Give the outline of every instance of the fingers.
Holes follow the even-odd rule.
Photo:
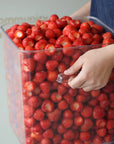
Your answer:
[[[76,88],[80,88],[84,83],[86,79],[87,78],[83,75],[83,71],[80,71],[80,72],[76,77],[71,80],[68,81],[69,86],[74,89]]]
[[[67,75],[71,75],[79,71],[81,68],[83,64],[81,60],[80,61],[80,57],[70,68],[64,71],[64,74]]]

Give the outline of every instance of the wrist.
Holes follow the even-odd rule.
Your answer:
[[[114,69],[114,44],[110,44],[112,45],[109,45],[103,48],[106,49],[106,56],[109,57],[110,63]]]

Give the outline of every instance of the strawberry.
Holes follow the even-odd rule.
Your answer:
[[[49,93],[51,88],[51,83],[47,81],[43,81],[45,82],[40,83],[40,87],[43,92],[45,93]]]
[[[48,71],[48,76],[47,77],[48,81],[54,82],[55,81],[56,81],[58,74],[58,72],[56,71]]]
[[[60,29],[58,28],[54,29],[53,30],[55,34],[55,36],[57,39],[60,35],[61,36],[62,33]]]
[[[69,24],[70,20],[71,20],[73,19],[69,16],[64,16],[60,19],[63,21],[67,21],[67,24]]]
[[[47,139],[48,138],[44,138],[42,139],[40,144],[51,144],[51,140]]]
[[[24,85],[24,89],[27,91],[33,91],[34,90],[36,86],[34,82],[30,81],[27,81]]]
[[[56,51],[54,55],[53,54],[52,59],[57,61],[61,61],[63,57],[63,53],[60,51]]]
[[[57,24],[55,23],[57,22],[51,21],[48,23],[48,28],[53,30],[54,29],[58,28]]]
[[[80,27],[81,22],[82,21],[73,19],[69,21],[69,25],[71,25],[77,29]]]
[[[104,119],[100,119],[96,120],[96,125],[98,128],[102,128],[106,126],[106,120]]]
[[[75,116],[74,123],[76,126],[81,126],[83,123],[83,118],[80,116],[76,117]]]
[[[94,23],[91,27],[96,29],[99,33],[103,33],[104,30],[102,26],[95,24]]]
[[[65,133],[66,129],[61,123],[57,128],[58,133],[61,134]]]
[[[47,44],[45,47],[45,52],[48,56],[52,56],[55,52],[55,46],[52,44]]]
[[[35,119],[39,121],[43,120],[45,115],[43,111],[41,109],[37,109],[34,114],[35,115],[33,115]]]
[[[51,124],[51,122],[47,119],[43,119],[45,120],[40,121],[40,126],[41,124],[42,129],[46,130],[46,129],[50,128]]]
[[[77,111],[78,112],[82,111],[83,107],[83,104],[79,102],[75,101],[70,105],[71,110],[73,111]]]
[[[27,127],[31,127],[34,126],[36,121],[35,120],[34,118],[26,118],[24,119],[24,123]]]
[[[102,34],[103,39],[108,39],[112,38],[112,33],[110,32],[106,32]]]
[[[58,94],[57,92],[53,92],[51,95],[51,100],[56,103],[60,102],[62,99],[62,95]]]
[[[93,110],[93,118],[95,119],[99,119],[104,117],[105,116],[105,112],[98,104]]]
[[[85,106],[82,111],[81,114],[84,118],[88,118],[89,117],[92,115],[92,107],[88,106]]]
[[[80,29],[83,29],[90,30],[90,26],[88,22],[82,22],[80,25]]]
[[[92,44],[91,43],[93,40],[93,35],[90,33],[84,33],[82,37],[83,40],[86,45]]]
[[[73,142],[65,139],[62,139],[61,144],[73,144]]]
[[[30,130],[32,131],[30,132],[33,132],[34,134],[34,132],[42,134],[43,130],[39,123],[35,124],[37,125],[32,126]]]
[[[62,19],[58,19],[57,18],[56,23],[58,27],[58,28],[62,29],[63,28],[67,25],[67,21]]]
[[[67,88],[63,85],[62,84],[58,85],[58,94],[62,95],[66,93],[67,92]]]
[[[56,69],[58,65],[58,62],[55,60],[49,60],[46,62],[46,66],[47,70],[48,70],[52,71]]]
[[[49,93],[40,93],[40,95],[39,96],[43,99],[47,99],[51,96],[50,95]]]
[[[58,121],[61,116],[61,110],[57,109],[56,108],[53,112],[47,113],[47,115],[48,119],[52,122]]]
[[[76,28],[75,27],[71,25],[66,25],[68,26],[65,26],[62,32],[64,33],[62,34],[68,36],[69,33],[73,31],[76,31]]]
[[[72,56],[74,54],[75,50],[76,49],[72,48],[72,44],[70,43],[68,43],[64,45],[63,50],[63,54],[67,56]]]
[[[46,44],[47,46],[47,41],[43,39],[39,40],[39,41],[35,43],[35,50],[41,50],[45,49]]]
[[[40,51],[36,53],[35,53],[33,57],[35,61],[37,61],[41,63],[42,64],[44,64],[45,63],[47,59],[47,55],[44,53],[46,52]]]
[[[54,38],[55,38],[55,34],[53,30],[49,29],[48,28],[45,32],[45,37],[49,39]]]
[[[69,140],[73,140],[75,136],[75,133],[71,130],[69,130],[65,132],[63,136],[65,140],[66,139]]]
[[[67,109],[69,110],[65,110],[63,114],[63,117],[66,118],[73,118],[73,114],[71,110]]]
[[[21,39],[25,37],[25,35],[24,31],[18,30],[16,30],[15,33],[15,37],[20,38]]]
[[[37,132],[32,132],[31,135],[31,137],[37,140],[37,141],[41,141],[43,137],[42,134],[41,134]]]
[[[81,127],[82,132],[83,131],[87,131],[91,130],[94,124],[92,120],[90,119],[84,119],[82,126]]]
[[[52,139],[54,135],[54,133],[52,129],[51,128],[46,130],[45,130],[43,134],[43,137],[46,138]]]
[[[69,94],[65,94],[64,97],[64,98],[68,104],[71,104],[73,101],[74,100],[73,97],[72,98]]]
[[[26,37],[25,37],[22,42],[22,43],[24,47],[29,46],[33,47],[34,46],[34,42],[33,39]]]
[[[45,112],[52,112],[54,109],[54,103],[49,100],[44,100],[41,106],[42,111]]]
[[[36,96],[31,96],[33,97],[29,98],[28,103],[31,107],[36,108],[40,106],[41,104],[41,98],[40,98]]]
[[[63,110],[67,109],[68,107],[68,103],[64,100],[63,100],[59,102],[58,105],[58,109]]]
[[[73,124],[73,120],[69,118],[70,119],[67,118],[66,120],[65,117],[62,121],[62,125],[66,128],[70,128]]]
[[[47,72],[43,71],[39,72],[36,72],[34,78],[34,82],[36,83],[40,83],[44,81],[47,77]]]
[[[28,105],[24,105],[23,108],[24,112],[24,116],[27,117],[31,117],[32,116],[34,112],[34,108],[33,108]]]
[[[33,72],[35,68],[35,63],[34,59],[30,58],[26,59],[23,59],[22,64],[22,69],[26,72]]]
[[[58,15],[54,14],[50,16],[49,19],[51,21],[57,21],[55,20],[59,19]]]
[[[58,134],[54,136],[53,139],[53,143],[56,144],[60,144],[60,143],[62,139],[61,135]]]
[[[80,132],[80,139],[83,141],[89,140],[90,138],[90,133],[88,132]]]
[[[103,143],[103,139],[99,136],[96,135],[93,140],[93,143],[96,144],[102,144]]]

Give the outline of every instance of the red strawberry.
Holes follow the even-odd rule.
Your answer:
[[[73,118],[73,114],[71,110],[67,109],[69,110],[65,110],[63,114],[63,117],[66,118]]]
[[[58,134],[54,136],[53,139],[53,143],[56,144],[60,144],[60,143],[62,139],[61,135]]]
[[[81,30],[82,29],[90,30],[90,26],[88,22],[82,22],[80,26]]]
[[[72,126],[73,122],[73,120],[69,118],[70,119],[65,119],[65,117],[62,121],[63,126],[66,128],[70,128]]]
[[[45,48],[45,52],[48,56],[52,56],[55,52],[55,46],[52,44],[47,44]]]
[[[51,144],[51,140],[47,139],[48,138],[44,138],[42,139],[40,144]]]
[[[43,111],[41,109],[37,109],[34,114],[34,118],[39,121],[43,120],[45,115]]]
[[[28,103],[31,107],[36,108],[40,106],[41,104],[41,98],[40,98],[36,96],[31,96],[33,97],[29,98]]]
[[[58,15],[54,14],[50,16],[49,19],[51,21],[57,21],[55,20],[59,19]]]
[[[68,108],[68,103],[64,100],[63,100],[58,103],[58,107],[60,110],[64,110]]]
[[[30,72],[34,71],[35,67],[35,61],[31,58],[27,58],[29,59],[23,59],[22,64],[22,69],[26,72]]]
[[[45,120],[40,121],[40,126],[41,124],[42,129],[46,130],[47,129],[51,126],[51,122],[47,119],[43,119]]]
[[[93,110],[93,118],[98,119],[103,118],[105,116],[105,112],[101,107],[97,105]]]
[[[47,46],[47,41],[43,39],[39,40],[38,42],[36,42],[35,46],[35,50],[40,50],[45,49],[46,44]]]
[[[58,121],[61,116],[61,110],[57,109],[56,108],[53,112],[47,113],[47,116],[48,118],[51,122]]]
[[[62,95],[58,94],[57,92],[53,92],[51,95],[51,99],[53,102],[57,102],[56,103],[61,101],[62,99]]]
[[[43,71],[39,72],[36,72],[34,78],[34,82],[36,83],[40,83],[44,81],[47,77],[47,72]]]
[[[77,111],[78,112],[82,111],[83,107],[83,104],[79,102],[75,101],[70,105],[71,110],[73,111]]]
[[[46,63],[46,68],[51,71],[55,70],[57,68],[58,64],[59,63],[55,60],[48,60]]]
[[[83,141],[89,140],[90,138],[90,133],[88,132],[80,132],[80,139]]]
[[[47,55],[44,53],[46,52],[40,51],[36,53],[35,53],[33,57],[35,61],[37,61],[43,64],[45,63],[47,59]]]
[[[85,106],[82,111],[81,114],[84,118],[88,118],[89,117],[92,115],[92,107],[88,106]]]
[[[40,82],[40,87],[43,92],[45,93],[49,93],[51,88],[51,86],[50,82],[46,81],[41,83]]]
[[[16,30],[15,33],[15,37],[20,38],[21,39],[25,37],[25,35],[24,31],[18,30]]]
[[[80,26],[81,22],[82,21],[73,19],[71,20],[70,20],[69,24],[76,28],[77,30]]]
[[[75,27],[71,25],[68,25],[64,27],[63,31],[63,35],[67,35],[67,37],[69,33],[73,31],[76,31],[76,28]]]
[[[48,71],[48,76],[47,77],[48,81],[54,82],[55,81],[56,81],[58,74],[58,72],[56,71]]]
[[[66,139],[69,140],[73,140],[75,136],[75,133],[71,130],[69,130],[65,132],[63,136],[65,140]]]
[[[52,112],[54,109],[54,103],[49,100],[44,100],[41,106],[42,111],[45,112]]]
[[[31,81],[27,81],[24,85],[24,89],[27,91],[33,91],[36,87],[35,83]]]
[[[62,29],[63,28],[67,25],[67,21],[66,20],[58,19],[57,18],[56,23],[58,27],[58,28]]]
[[[24,105],[23,107],[24,111],[24,116],[27,117],[31,117],[32,116],[34,112],[34,108],[33,108],[28,105]]]
[[[50,129],[45,130],[43,134],[43,137],[46,138],[52,139],[54,135],[54,131],[50,128]]]
[[[104,119],[100,119],[96,120],[96,125],[98,128],[102,128],[106,126],[106,120]]]
[[[87,131],[91,129],[92,129],[93,125],[94,125],[92,120],[90,119],[84,119],[83,125],[81,127],[82,132],[83,131]]]
[[[80,116],[76,117],[75,116],[74,123],[76,126],[81,126],[83,123],[83,118]]]
[[[34,42],[33,39],[27,37],[23,39],[22,43],[24,47],[29,46],[33,47],[34,46]]]
[[[34,126],[36,121],[35,120],[34,118],[26,118],[24,119],[24,123],[27,127],[31,127]]]
[[[45,32],[45,37],[49,39],[54,38],[55,38],[55,34],[53,30],[49,29],[48,28]]]

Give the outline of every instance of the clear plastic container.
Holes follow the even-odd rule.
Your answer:
[[[103,116],[100,117],[106,122],[110,120],[114,122],[114,109],[110,107],[110,95],[114,95],[114,79],[110,79],[110,80],[107,86],[97,91],[85,92],[81,89],[76,89],[74,90],[67,86],[67,82],[69,78],[60,73],[56,79],[51,81],[47,80],[47,72],[45,64],[46,61],[52,59],[51,55],[47,57],[45,62],[45,56],[43,58],[44,62],[41,62],[34,60],[35,55],[39,53],[45,54],[46,51],[26,51],[18,49],[16,46],[8,36],[5,31],[10,25],[5,25],[1,27],[4,34],[5,61],[6,65],[8,89],[7,88],[10,122],[12,127],[17,137],[21,144],[26,144],[26,141],[30,142],[32,137],[32,144],[40,144],[44,138],[48,139],[53,144],[60,144],[61,139],[66,139],[73,144],[75,139],[80,139],[80,134],[84,133],[88,135],[89,132],[90,138],[87,143],[93,143],[93,140],[96,136],[96,129],[99,129],[96,125],[97,118],[92,117],[97,105],[97,109],[102,103],[96,99],[103,93],[107,99],[109,103],[106,107],[101,108],[103,112]],[[93,17],[78,17],[82,21],[86,21],[91,20],[95,23],[101,25],[105,30],[111,32],[114,36],[114,31],[99,20]],[[72,56],[67,57],[62,55],[62,59],[60,56],[62,53],[62,49],[58,48],[54,55],[59,54],[59,57],[55,56],[55,59],[59,58],[59,63],[67,63],[67,61],[71,61],[67,65],[67,67],[70,67],[70,63],[74,61]],[[85,53],[88,50],[101,47],[101,45],[93,45],[87,46],[88,45],[76,47],[75,46],[73,55],[78,52],[81,54]],[[111,140],[108,144],[114,143],[113,139],[114,137],[114,127],[110,130],[106,129],[106,135],[111,136]],[[80,115],[83,120],[83,124],[76,123],[76,121]],[[86,111],[90,110],[89,114],[87,112],[83,114],[84,110]],[[81,110],[77,108],[81,103]],[[104,144],[104,137],[101,138]],[[81,94],[83,101],[79,95]],[[58,66],[55,70],[57,71]],[[42,76],[42,71],[44,72]],[[37,77],[38,73],[40,75]],[[111,74],[114,75],[114,72]],[[55,72],[53,75],[57,73]],[[60,141],[57,143],[55,142]]]

